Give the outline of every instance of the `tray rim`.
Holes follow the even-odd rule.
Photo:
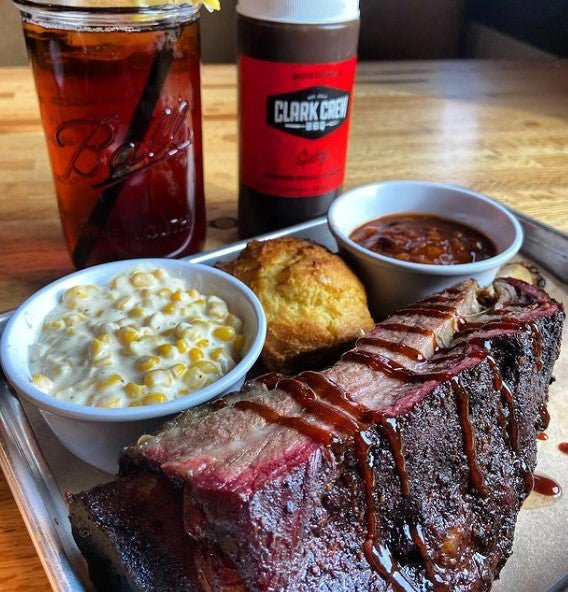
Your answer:
[[[10,396],[4,396],[0,392],[0,465],[51,586],[55,592],[91,592],[93,588],[86,576],[78,551],[63,530],[63,525],[68,519],[67,515],[61,512],[55,500],[61,495],[32,427],[19,400],[12,393],[0,367],[0,382],[6,386],[6,391]],[[202,252],[182,259],[191,263],[205,263],[235,254],[241,251],[250,240],[265,240],[303,234],[318,230],[327,224],[325,216],[307,222]],[[568,261],[568,234],[523,214],[512,210],[522,223],[525,234],[525,240],[520,252],[535,260],[534,254],[525,252],[531,227],[538,233],[547,233],[549,240],[566,242],[564,251],[560,246],[553,254],[565,265]],[[558,276],[557,268],[550,269],[551,262],[539,257],[538,263],[564,283],[568,283],[568,278]],[[568,589],[568,574],[550,588],[548,592],[561,592]],[[13,311],[0,312],[0,334]],[[10,429],[9,418],[13,426],[16,422],[18,429]]]

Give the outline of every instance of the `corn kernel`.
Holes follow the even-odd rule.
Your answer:
[[[116,408],[121,406],[121,398],[117,396],[112,397],[105,397],[96,401],[94,406],[105,408]]]
[[[88,293],[84,286],[75,286],[70,288],[64,293],[62,297],[62,301],[67,304],[78,299],[85,299],[88,297]]]
[[[233,327],[229,326],[220,326],[213,331],[213,335],[222,341],[231,342],[235,337],[235,331]]]
[[[42,391],[49,393],[53,387],[53,383],[46,375],[37,373],[33,375],[33,376],[31,381],[33,385]]]
[[[131,327],[125,326],[117,331],[117,335],[122,343],[125,345],[137,340],[141,337],[140,336],[137,330]]]
[[[178,323],[174,330],[175,334],[179,338],[185,337],[185,332],[192,327],[188,323],[183,321],[179,323]]]
[[[170,387],[173,383],[173,376],[172,372],[168,370],[159,369],[148,372],[144,377],[144,382],[147,386],[152,387],[161,386]]]
[[[192,367],[187,370],[183,375],[183,379],[186,385],[193,391],[194,391],[204,386],[208,381],[207,377],[200,369]]]
[[[242,355],[243,349],[245,343],[244,336],[242,335],[237,335],[234,340],[233,345],[234,350],[237,355]]]
[[[140,343],[141,342],[135,341],[130,343],[123,346],[121,350],[122,354],[129,357],[138,356],[144,353]]]
[[[172,290],[168,288],[162,288],[157,292],[158,296],[163,297],[171,297],[172,295]]]
[[[176,342],[176,346],[179,352],[183,354],[187,352],[189,348],[189,346],[188,342],[184,339],[180,339]]]
[[[95,367],[107,367],[111,365],[112,361],[110,355],[107,355],[107,356],[97,359],[92,362]]]
[[[73,389],[80,392],[88,389],[94,385],[96,381],[92,378],[89,377],[85,379],[80,381],[74,385],[73,384]]]
[[[71,327],[85,320],[85,316],[81,314],[76,313],[74,314],[69,315],[63,319],[67,327]]]
[[[218,374],[219,370],[218,366],[212,362],[204,360],[201,360],[194,363],[189,369],[195,368],[206,374]]]
[[[182,376],[187,369],[186,365],[182,363],[178,363],[171,368],[171,370],[176,378],[178,378]]]
[[[49,375],[52,379],[57,378],[63,375],[64,371],[70,368],[69,364],[65,363],[58,363],[52,360],[48,362],[47,366],[45,368]]]
[[[162,313],[158,311],[158,312],[154,313],[150,318],[146,320],[146,324],[153,329],[158,331],[162,330],[165,323],[165,317]]]
[[[92,361],[96,360],[105,356],[106,352],[104,344],[101,340],[97,339],[93,339],[89,345],[89,356]]]
[[[209,345],[209,340],[204,338],[199,340],[194,344],[198,347],[201,348],[207,348]]]
[[[210,296],[207,300],[207,305],[206,310],[208,315],[220,319],[222,319],[226,317],[228,313],[228,309],[226,304],[223,300],[219,298],[214,296]]]
[[[105,344],[110,345],[114,343],[114,339],[113,336],[107,333],[105,333],[101,335],[100,334],[98,339]]]
[[[213,350],[210,355],[211,359],[215,361],[219,360],[223,355],[225,352],[224,348],[218,348],[214,350]]]
[[[62,318],[58,320],[52,321],[48,321],[44,322],[44,328],[47,329],[56,330],[63,329],[65,326],[65,322]]]
[[[200,297],[200,293],[195,289],[191,289],[187,291],[189,298],[195,299],[199,297]]]
[[[139,288],[143,288],[147,287],[151,285],[151,277],[149,274],[141,272],[135,272],[130,277],[130,282],[134,287]]]
[[[123,380],[121,376],[117,374],[114,374],[103,380],[99,381],[96,385],[97,390],[103,390],[107,388],[121,384]]]
[[[171,359],[172,358],[177,354],[177,350],[176,349],[173,345],[169,344],[163,344],[156,348],[156,353],[161,356]]]
[[[76,332],[74,328],[70,327],[68,327],[65,331],[66,334],[71,336],[76,334]]]
[[[165,314],[172,315],[176,313],[177,311],[177,307],[175,303],[169,303],[162,308],[162,312]]]
[[[94,293],[99,291],[99,286],[98,286],[94,284],[88,284],[90,285],[86,285],[85,288],[88,292],[92,292]]]
[[[145,345],[150,346],[154,346],[156,347],[162,343],[162,339],[159,337],[155,335],[142,335],[139,340],[141,342]]]
[[[160,268],[155,269],[152,273],[157,279],[162,280],[166,278],[166,274],[164,270]]]
[[[137,369],[141,371],[146,372],[150,370],[160,363],[160,359],[155,356],[146,356],[137,361],[136,365]]]
[[[202,350],[198,347],[194,347],[190,350],[189,355],[190,359],[194,362],[200,361],[204,358],[204,354]]]
[[[107,333],[111,334],[119,328],[119,325],[113,322],[106,322],[97,325],[96,330],[99,336],[104,334]]]
[[[141,307],[133,307],[128,313],[130,317],[133,317],[138,318],[146,316],[148,312],[145,308]]]
[[[174,329],[172,328],[171,328],[164,330],[162,333],[163,336],[169,336],[173,334],[174,333]]]
[[[239,332],[242,328],[242,321],[237,316],[232,314],[228,314],[225,319],[225,322],[230,325],[234,328],[236,332]]]
[[[194,301],[194,304],[198,305],[202,305],[205,304],[205,299],[201,298],[199,298]]]
[[[159,404],[163,403],[167,401],[167,397],[164,393],[151,393],[142,398],[142,404],[147,405]]]
[[[122,298],[115,304],[115,308],[122,311],[126,311],[134,302],[133,298],[130,296],[126,296]]]
[[[188,395],[190,391],[186,388],[180,388],[176,393],[176,397],[180,397]]]
[[[135,399],[145,394],[148,390],[147,386],[131,382],[128,382],[124,388],[126,393],[130,398]]]

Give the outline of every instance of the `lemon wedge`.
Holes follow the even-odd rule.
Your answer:
[[[203,4],[207,9],[207,10],[211,12],[220,10],[220,1],[218,0],[203,0]]]

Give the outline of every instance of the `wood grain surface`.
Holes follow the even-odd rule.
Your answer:
[[[380,179],[409,178],[445,181],[469,186],[562,230],[568,231],[568,61],[516,62],[454,61],[428,62],[366,63],[359,66],[346,184],[347,188]],[[13,307],[44,284],[73,270],[62,238],[50,172],[31,74],[27,68],[0,69],[0,310]],[[236,73],[233,66],[205,66],[203,79],[206,191],[209,226],[208,248],[235,240],[237,170]],[[1,592],[46,591],[50,588],[5,480],[0,475],[0,588]]]

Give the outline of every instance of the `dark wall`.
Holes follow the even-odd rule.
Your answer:
[[[361,26],[360,59],[445,59],[458,57],[463,26],[464,8],[465,0],[361,0]]]
[[[361,28],[360,59],[445,59],[460,57],[467,21],[474,21],[558,56],[568,57],[568,0],[361,0]],[[203,58],[205,62],[232,62],[235,58],[235,14],[236,0],[221,0],[223,8],[220,13],[209,14],[203,9]]]
[[[568,57],[568,0],[468,0],[467,7],[467,17],[499,31],[543,50],[562,57]]]
[[[462,32],[465,0],[361,0],[361,26],[360,59],[440,59],[458,57],[460,38]],[[232,62],[235,58],[235,14],[236,0],[221,0],[222,8],[221,12],[210,14],[202,10],[202,54],[204,62]]]

